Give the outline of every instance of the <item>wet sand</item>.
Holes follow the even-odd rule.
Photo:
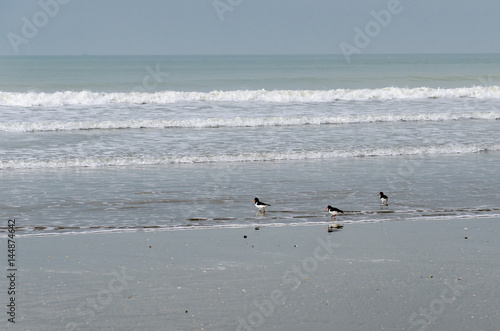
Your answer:
[[[227,228],[87,234],[17,238],[17,259],[16,324],[9,323],[4,315],[4,325],[7,330],[420,330],[497,330],[500,323],[499,218],[477,218],[354,224],[346,224],[342,230],[327,232],[327,224],[302,226]],[[5,277],[0,286],[6,291],[8,285]],[[2,238],[2,246],[6,247],[6,240]]]

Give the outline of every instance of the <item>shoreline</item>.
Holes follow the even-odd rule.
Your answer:
[[[134,329],[153,330],[166,327],[170,330],[287,330],[300,329],[329,330],[418,329],[495,330],[500,320],[498,305],[498,263],[496,257],[500,243],[498,239],[498,218],[458,220],[429,220],[355,224],[346,224],[343,229],[328,233],[325,225],[290,226],[278,227],[215,228],[196,231],[148,231],[96,234],[72,236],[26,237],[17,239],[17,315],[15,328],[44,330],[130,330]],[[16,329],[8,322],[5,329]]]
[[[76,231],[44,232],[48,227],[28,227],[18,226],[14,227],[17,238],[34,238],[55,237],[71,235],[95,235],[118,234],[143,233],[160,232],[169,232],[199,230],[236,229],[274,228],[293,227],[327,226],[335,222],[350,226],[376,223],[415,222],[428,221],[443,222],[458,219],[465,221],[469,220],[496,219],[500,217],[500,214],[489,214],[472,216],[470,215],[456,215],[442,214],[444,215],[429,216],[426,219],[409,217],[405,220],[398,219],[394,220],[386,219],[378,219],[357,221],[340,219],[331,219],[327,216],[321,215],[302,216],[300,218],[304,219],[309,217],[322,218],[322,220],[306,222],[292,222],[288,223],[284,222],[276,223],[254,223],[207,225],[192,224],[188,225],[148,225],[132,227],[92,227],[88,228],[82,227],[58,227],[58,230],[94,230],[92,231]],[[9,227],[0,227],[0,239],[7,238]],[[498,209],[488,207],[486,211],[497,211]],[[384,214],[389,212],[378,212]],[[392,210],[388,213],[395,213]],[[42,231],[38,233],[33,231]],[[378,213],[375,211],[370,213]]]

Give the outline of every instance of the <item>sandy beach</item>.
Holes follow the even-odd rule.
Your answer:
[[[415,331],[500,331],[500,176],[500,46],[499,1],[245,1],[241,0],[181,1],[105,1],[29,0],[3,1],[0,46],[0,263],[5,273],[0,278],[0,303],[5,308],[0,323],[3,331],[144,331]]]
[[[498,240],[498,218],[478,218],[355,224],[347,224],[343,229],[328,233],[325,225],[231,228],[74,235],[17,238],[17,308],[15,325],[4,320],[5,330],[320,330],[496,330],[500,322]],[[4,278],[2,288],[8,287]]]

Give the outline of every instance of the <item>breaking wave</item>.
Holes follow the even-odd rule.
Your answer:
[[[432,122],[456,120],[496,120],[500,119],[500,112],[465,112],[463,113],[389,114],[350,116],[312,117],[279,117],[257,118],[243,118],[221,119],[217,118],[199,119],[169,120],[139,120],[117,121],[93,121],[71,122],[22,122],[0,123],[0,131],[12,132],[70,131],[75,130],[98,130],[121,129],[152,129],[175,128],[204,128],[282,126],[325,125],[359,124],[366,123],[389,122]]]
[[[157,105],[186,102],[263,102],[286,103],[292,102],[299,103],[346,101],[389,100],[407,100],[411,99],[450,98],[500,99],[500,86],[476,86],[475,87],[451,88],[446,89],[425,87],[415,88],[405,88],[391,87],[376,89],[345,89],[323,90],[246,90],[199,92],[187,92],[167,91],[152,93],[131,92],[127,93],[108,93],[85,91],[63,91],[51,93],[35,92],[0,92],[0,106],[27,107],[43,107],[73,105],[99,105],[123,103],[128,104],[153,104]]]
[[[374,157],[408,155],[464,154],[477,153],[491,151],[500,151],[500,144],[486,144],[482,145],[470,144],[447,144],[441,145],[410,147],[399,147],[372,149],[339,150],[323,151],[287,152],[280,153],[276,152],[232,154],[183,156],[147,156],[111,157],[107,156],[99,157],[50,158],[38,159],[34,158],[0,161],[0,170],[13,169],[39,169],[85,167],[134,166],[197,163],[212,163],[243,162],[293,160],[324,159],[355,157]]]

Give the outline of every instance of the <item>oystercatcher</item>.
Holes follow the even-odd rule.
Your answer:
[[[258,197],[254,198],[253,202],[255,202],[255,206],[260,210],[258,211],[261,211],[265,213],[265,208],[268,206],[270,206],[270,204],[267,204],[263,202],[259,201]]]
[[[387,196],[383,194],[385,193],[381,192],[377,195],[380,196],[381,204],[381,205],[388,206],[388,196]]]
[[[336,215],[345,213],[341,210],[337,208],[333,207],[329,205],[325,208],[325,210],[329,210],[327,211],[333,216],[331,217],[336,217]]]

